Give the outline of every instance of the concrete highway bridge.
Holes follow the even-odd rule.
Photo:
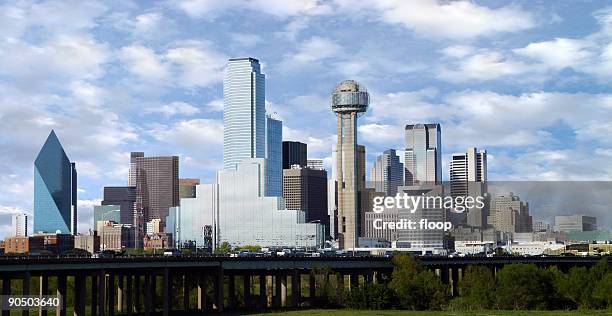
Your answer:
[[[298,307],[307,301],[312,306],[317,298],[316,288],[324,273],[327,282],[331,276],[339,285],[338,289],[354,287],[361,283],[382,282],[390,277],[393,268],[390,257],[363,256],[349,257],[252,257],[198,256],[150,257],[139,256],[133,257],[98,258],[0,258],[0,278],[2,282],[2,295],[56,295],[63,299],[55,315],[66,315],[69,309],[75,315],[149,315],[153,314],[172,315],[187,311],[193,313],[215,311],[221,311],[239,306],[243,308]],[[557,266],[563,272],[575,266],[593,266],[601,257],[531,257],[499,256],[495,257],[419,257],[420,262],[436,273],[455,295],[457,291],[457,286],[467,265],[482,265],[490,267],[494,273],[506,264],[519,263],[531,263],[543,267]],[[178,293],[186,293],[179,307],[172,299]],[[71,295],[73,306],[66,306],[68,288],[73,289]],[[241,285],[240,302],[237,301],[236,288],[237,280]],[[189,300],[197,290],[197,303]],[[21,282],[18,292],[11,286]],[[47,315],[47,311],[39,309],[39,315]],[[39,284],[37,289],[30,288],[31,283]],[[3,310],[2,315],[9,315],[9,311]],[[31,278],[38,278],[38,282],[31,282]],[[55,286],[50,288],[50,278]]]

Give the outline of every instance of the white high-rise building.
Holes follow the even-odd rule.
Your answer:
[[[29,215],[22,213],[20,214],[13,214],[12,217],[11,236],[16,237],[24,236],[28,236]]]
[[[486,150],[478,150],[473,147],[468,149],[466,153],[453,153],[450,163],[450,193],[452,197],[465,197],[470,196],[475,198],[479,196],[484,196],[487,192],[487,154]],[[458,224],[466,224],[470,226],[485,228],[486,224],[486,219],[488,215],[485,208],[473,208],[464,213],[463,220],[466,223],[455,223]]]
[[[233,169],[246,158],[266,158],[266,122],[265,99],[265,75],[261,73],[259,61],[251,57],[230,59],[226,71],[224,82],[224,113],[223,117],[224,125],[224,146],[223,151],[224,169]]]
[[[324,170],[324,166],[323,159],[320,159],[311,158],[307,159],[307,168],[318,170]]]
[[[405,130],[405,143],[406,147],[405,154],[405,173],[404,180],[406,186],[417,185],[421,183],[432,184],[440,184],[442,180],[441,153],[441,129],[440,124],[424,124],[406,125]]]
[[[225,242],[233,246],[257,245],[264,247],[304,247],[313,248],[322,247],[324,240],[324,227],[318,223],[307,223],[305,211],[298,210],[286,210],[283,197],[265,196],[266,180],[266,160],[261,158],[244,159],[233,170],[227,169],[218,172],[216,183],[197,185],[196,198],[181,199],[181,206],[170,210],[166,229],[175,236],[175,242],[180,245],[192,241],[198,248],[215,247]]]
[[[371,172],[371,180],[373,183],[375,191],[383,193],[388,196],[395,196],[397,192],[397,187],[402,186],[404,182],[403,181],[404,166],[400,161],[394,149],[390,149],[385,151],[377,157]]]

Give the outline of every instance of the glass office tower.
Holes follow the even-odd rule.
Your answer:
[[[48,233],[77,234],[77,175],[75,164],[70,162],[61,144],[54,131],[52,130],[40,151],[35,161],[34,168],[34,233],[43,232]]]
[[[405,174],[404,178],[406,187],[419,184],[438,184],[442,181],[441,164],[441,131],[440,124],[435,123],[433,124],[424,124],[406,125],[405,132],[405,141],[406,145],[405,156]]]
[[[265,75],[261,73],[259,61],[252,57],[230,59],[228,64],[224,81],[224,124],[224,169],[232,169],[245,158],[265,158],[266,154],[266,130],[265,95]]]
[[[282,197],[283,191],[283,175],[282,171],[283,167],[282,165],[283,161],[282,146],[282,121],[271,118],[269,115],[266,119],[266,147],[267,171],[266,169],[267,177],[267,185],[266,196],[271,196]]]

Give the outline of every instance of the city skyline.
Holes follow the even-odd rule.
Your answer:
[[[9,50],[23,44],[24,53],[22,59],[4,58],[20,61],[20,68],[4,67],[1,87],[6,99],[0,110],[4,130],[0,196],[1,222],[10,223],[10,214],[18,212],[32,213],[32,160],[51,128],[55,128],[79,170],[79,227],[92,222],[92,206],[100,203],[104,185],[124,185],[129,151],[142,150],[155,155],[178,155],[181,160],[181,176],[198,177],[209,183],[220,164],[219,74],[229,56],[254,56],[262,60],[269,79],[267,98],[271,108],[283,120],[285,139],[307,142],[313,157],[323,157],[328,170],[335,125],[329,116],[327,95],[335,83],[348,77],[355,78],[372,90],[372,111],[364,116],[359,134],[367,149],[369,171],[374,157],[388,147],[403,150],[402,134],[396,132],[396,126],[411,123],[441,122],[443,130],[443,177],[447,176],[448,156],[473,145],[490,152],[489,179],[565,179],[610,180],[609,144],[598,138],[607,133],[606,92],[603,35],[609,32],[610,9],[586,6],[579,9],[555,7],[554,32],[549,24],[536,24],[537,18],[551,14],[545,8],[471,6],[488,9],[480,14],[494,16],[503,12],[523,17],[524,27],[511,32],[509,28],[465,31],[463,35],[435,27],[431,39],[422,37],[423,31],[412,20],[394,21],[383,14],[390,8],[373,7],[373,15],[379,14],[379,19],[369,23],[372,28],[389,30],[391,37],[407,37],[420,48],[399,47],[388,52],[388,59],[363,52],[379,43],[383,48],[390,42],[366,38],[353,60],[342,59],[342,45],[347,39],[336,33],[325,35],[316,24],[319,17],[332,15],[324,9],[342,4],[318,4],[314,7],[272,12],[257,7],[244,10],[264,10],[264,16],[270,16],[270,34],[249,34],[254,45],[248,47],[249,37],[235,29],[222,29],[224,35],[235,34],[226,46],[210,33],[180,35],[177,24],[208,25],[210,16],[236,18],[245,12],[235,9],[199,11],[144,6],[105,8],[102,4],[77,6],[70,9],[86,13],[81,24],[44,20],[34,23],[24,20],[23,29],[11,29],[1,35],[19,40],[4,44]],[[31,85],[24,85],[22,80],[33,77],[24,71],[35,61],[26,52],[37,47],[51,57],[43,75],[58,77],[56,84],[33,80]],[[131,30],[157,19],[173,21],[177,28],[156,40]],[[282,36],[292,22],[303,25],[292,40],[282,41],[274,52],[262,48],[266,42]],[[74,57],[74,67],[60,62],[68,48],[89,50],[92,60],[87,64]],[[125,13],[131,25],[102,26],[100,10],[107,15]],[[575,47],[556,59],[538,59],[555,47]],[[48,4],[35,8],[20,7],[31,19],[45,10],[58,10]],[[418,65],[388,65],[402,61],[396,57],[407,50]],[[531,73],[536,84],[519,80],[513,84],[504,81]],[[49,32],[28,38],[24,32],[37,26]],[[447,68],[436,73],[423,66],[437,61]],[[151,57],[153,68],[137,64],[142,55]],[[514,35],[539,30],[539,36],[516,39]],[[491,110],[503,122],[492,125],[486,113]],[[585,25],[575,31],[569,31],[577,22],[571,19],[570,11]],[[346,70],[334,77],[325,70],[335,66]],[[425,59],[419,49],[435,51],[433,59]],[[194,63],[201,71],[188,73],[187,61]],[[575,103],[589,108],[578,113],[570,109]],[[425,76],[424,84],[410,83],[411,78]],[[507,43],[493,46],[494,39],[506,39]],[[41,87],[40,92],[29,94],[32,86]],[[172,87],[162,83],[169,78],[174,79]],[[112,40],[108,33],[117,34],[121,41]],[[67,30],[65,38],[51,36]],[[484,73],[471,68],[489,66]],[[471,81],[461,81],[462,70]],[[514,169],[516,164],[524,165],[521,173]],[[9,225],[4,225],[0,234],[7,234]],[[452,39],[452,44],[441,42],[439,38]],[[299,21],[299,15],[307,16],[309,21]],[[570,78],[556,83],[558,76]],[[487,133],[474,134],[474,128]],[[459,123],[448,123],[457,116]],[[210,52],[205,61],[199,58]]]

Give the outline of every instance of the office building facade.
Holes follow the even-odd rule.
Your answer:
[[[12,215],[11,224],[11,237],[27,237],[28,235],[29,221],[29,217],[28,215],[24,213],[19,213],[21,214],[14,214]]]
[[[580,215],[567,215],[563,216],[555,216],[554,231],[559,232],[568,232],[579,231],[577,232],[593,231],[597,230],[597,218],[592,216]]]
[[[179,205],[179,160],[177,156],[145,157],[143,153],[139,152],[133,152],[131,158],[131,165],[129,181],[128,185],[136,188],[136,204],[142,208],[143,213],[143,221],[148,221],[155,218],[159,219],[163,222],[168,214],[169,208]]]
[[[440,184],[442,180],[441,155],[441,129],[440,124],[422,124],[406,125],[405,130],[405,176],[404,174],[405,185],[409,186],[416,185],[420,183],[433,184]]]
[[[103,205],[97,206],[97,204],[94,208],[94,227],[96,231],[100,231],[99,225],[103,225],[104,222],[113,221],[111,222],[120,223],[121,221],[121,205]]]
[[[305,212],[306,222],[316,222],[320,223],[325,227],[325,237],[330,236],[330,222],[327,210],[327,172],[324,170],[320,170],[308,168],[303,168],[295,164],[293,169],[283,169],[283,196],[288,210],[300,210]]]
[[[306,167],[311,169],[320,170],[325,170],[324,165],[323,159],[322,159],[310,158],[312,159],[307,159],[307,162]]]
[[[283,191],[282,182],[283,159],[282,146],[282,122],[271,117],[272,116],[266,116],[266,138],[267,182],[266,196],[271,196],[282,197],[282,189]]]
[[[394,149],[390,149],[385,151],[377,157],[371,172],[371,180],[376,191],[386,194],[388,196],[395,196],[397,193],[397,187],[403,186],[404,167]]]
[[[529,213],[529,203],[521,201],[519,197],[511,193],[506,196],[497,196],[491,201],[490,214],[487,221],[489,225],[493,226],[497,231],[511,233],[528,233],[533,231],[532,222],[532,218]]]
[[[266,128],[265,93],[265,75],[261,73],[259,61],[253,58],[237,58],[229,60],[223,85],[224,97],[224,112],[223,116],[224,128],[224,137],[223,160],[225,169],[232,169],[245,158],[265,158]]]
[[[294,165],[298,165],[303,168],[307,166],[307,144],[295,141],[282,141],[282,154],[283,158],[282,169],[290,169]]]
[[[470,148],[464,153],[454,153],[451,158],[450,165],[450,194],[453,198],[470,196],[474,198],[487,196],[487,153],[485,149],[479,151],[475,148]],[[488,216],[488,206],[481,208],[474,207],[465,211],[460,214],[461,220],[453,224],[466,224],[467,226],[483,228],[487,226],[486,220]]]
[[[61,144],[54,131],[51,132],[36,159],[34,165],[34,222],[33,229],[35,233],[40,232],[71,234],[76,234],[77,230],[77,175],[75,164],[70,162]]]

